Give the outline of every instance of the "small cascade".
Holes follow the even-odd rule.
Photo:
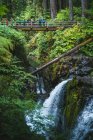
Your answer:
[[[58,120],[59,111],[59,107],[60,99],[61,101],[63,97],[64,99],[64,91],[66,83],[71,79],[67,79],[69,80],[66,80],[57,85],[54,90],[50,93],[50,97],[47,99],[45,101],[41,107],[41,105],[39,102],[35,110],[29,114],[30,113],[26,114],[26,122],[29,127],[30,127],[31,131],[35,131],[37,134],[41,134],[47,136],[47,135],[51,128],[52,128],[56,127]]]
[[[40,77],[37,73],[37,78],[36,89],[36,93],[39,94],[45,94],[46,92],[44,88],[46,88],[44,86],[44,82],[42,77]]]
[[[73,131],[72,137],[71,140],[92,140],[93,139],[93,136],[92,139],[90,137],[89,139],[87,138],[88,134],[92,132],[93,134],[93,99],[91,99],[85,107],[78,119],[77,124],[74,130]]]

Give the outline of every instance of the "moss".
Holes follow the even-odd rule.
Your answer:
[[[93,76],[93,70],[90,74],[90,76]]]
[[[78,101],[78,97],[77,93],[73,93],[72,91],[71,95],[69,95],[66,102],[67,102],[66,105],[65,110],[65,114],[67,121],[68,126],[72,126],[75,121],[79,111]]]
[[[76,120],[78,114],[80,110],[80,102],[79,104],[80,100],[80,89],[78,85],[78,81],[74,78],[71,82],[68,83],[66,88],[67,88],[65,101],[65,105],[64,114],[66,118],[66,122],[68,127],[69,128],[73,126]]]

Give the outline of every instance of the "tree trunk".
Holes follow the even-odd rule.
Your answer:
[[[69,0],[69,8],[70,14],[69,14],[71,22],[73,19],[73,5],[72,0]]]
[[[62,0],[59,0],[59,8],[61,11],[62,7]]]
[[[56,0],[50,0],[50,6],[51,14],[51,18],[54,19],[55,18],[57,13]]]
[[[42,7],[43,5],[44,11],[47,11],[48,6],[47,1],[48,0],[43,0]]]
[[[86,17],[85,16],[86,4],[86,0],[81,0],[82,12],[82,18]]]
[[[62,8],[63,0],[57,0],[57,11],[61,10]]]

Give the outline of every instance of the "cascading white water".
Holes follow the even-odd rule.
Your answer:
[[[89,132],[93,132],[93,99],[91,99],[88,104],[87,103],[83,111],[79,117],[77,123],[77,124],[74,130],[73,131],[72,137],[71,140],[84,140],[86,136]]]
[[[36,109],[31,113],[27,115],[26,113],[26,121],[27,125],[31,128],[31,131],[36,131],[37,134],[41,134],[46,135],[46,134],[49,130],[51,127],[55,127],[57,123],[58,113],[59,115],[59,110],[58,105],[59,107],[60,97],[61,97],[61,100],[64,96],[64,90],[66,83],[71,79],[67,79],[69,80],[66,80],[57,85],[54,90],[50,93],[50,97],[48,99],[47,98],[43,104],[43,106],[41,107],[37,105]],[[61,94],[62,96],[60,96]]]
[[[36,93],[39,94],[45,94],[46,92],[44,88],[44,82],[42,77],[39,77],[38,73],[37,76],[37,80],[38,78],[36,85]]]

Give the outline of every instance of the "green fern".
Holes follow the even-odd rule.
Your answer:
[[[6,15],[6,14],[8,10],[6,6],[4,5],[0,5],[0,16],[2,16]]]
[[[10,51],[13,50],[13,45],[10,39],[5,38],[0,36],[0,62],[4,62],[9,63],[11,61],[12,53],[11,55]]]

